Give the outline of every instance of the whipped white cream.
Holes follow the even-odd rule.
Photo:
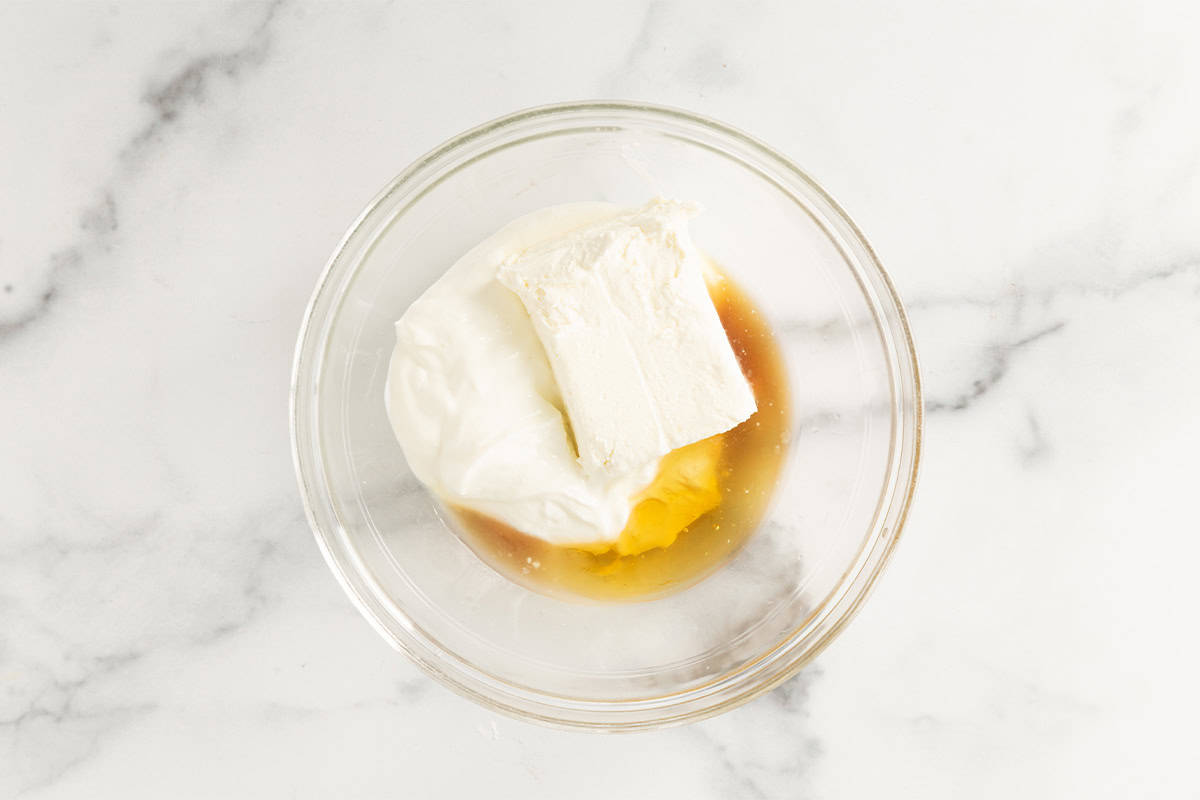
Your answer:
[[[521,217],[469,251],[409,308],[396,324],[397,342],[389,368],[385,402],[391,423],[415,476],[447,502],[486,514],[520,531],[559,544],[614,542],[626,525],[634,496],[654,479],[660,456],[669,450],[731,428],[754,412],[753,395],[741,374],[705,289],[701,261],[686,233],[687,206],[657,201],[633,212],[603,202],[555,206]],[[567,412],[580,443],[577,455]],[[587,320],[582,329],[559,323]],[[569,392],[566,405],[559,384]]]
[[[410,307],[396,324],[397,341],[387,374],[386,407],[394,432],[416,477],[447,502],[482,512],[523,532],[560,544],[614,541],[627,522],[631,497],[654,478],[655,462],[624,476],[587,476],[579,464],[565,421],[561,397],[535,330],[519,298],[495,279],[498,267],[537,244],[620,213],[620,207],[602,203],[578,203],[547,208],[517,219],[466,253]]]

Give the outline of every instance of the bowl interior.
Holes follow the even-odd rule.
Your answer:
[[[906,347],[868,252],[832,214],[822,193],[700,123],[627,113],[550,117],[480,133],[426,159],[382,196],[349,235],[318,292],[301,348],[298,371],[297,448],[314,523],[333,566],[379,630],[435,673],[476,693],[536,697],[570,717],[572,705],[646,703],[666,708],[674,697],[722,682],[797,644],[854,585],[880,538],[895,535],[886,518],[906,477],[898,446],[912,399],[897,365]],[[563,202],[600,200],[636,206],[655,194],[700,202],[705,211],[691,223],[694,237],[743,287],[767,315],[782,348],[790,377],[793,440],[774,498],[761,528],[729,564],[698,584],[658,599],[624,604],[587,604],[542,596],[504,579],[476,557],[449,528],[437,505],[412,476],[388,423],[382,400],[395,318],[471,245],[523,213]]]

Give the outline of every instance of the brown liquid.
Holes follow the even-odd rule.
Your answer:
[[[754,415],[725,435],[720,465],[721,502],[686,528],[670,546],[623,557],[612,551],[597,554],[571,547],[558,546],[524,534],[489,517],[460,507],[452,510],[463,539],[487,563],[507,577],[531,589],[551,595],[602,600],[644,599],[682,588],[706,576],[732,556],[758,526],[776,483],[788,441],[789,407],[785,369],[779,349],[766,321],[742,290],[727,279],[709,289],[724,328],[745,375],[753,389],[758,408]]]

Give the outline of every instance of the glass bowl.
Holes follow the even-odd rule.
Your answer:
[[[300,489],[319,547],[344,590],[375,629],[434,678],[489,708],[552,725],[627,731],[683,722],[725,711],[785,681],[830,642],[864,600],[896,542],[912,498],[921,438],[922,408],[916,359],[904,311],[887,275],[857,227],[821,187],[787,158],[731,127],[687,112],[639,104],[585,101],[518,112],[461,134],[420,159],[391,182],[350,227],[318,282],[299,335],[292,386],[291,430]],[[464,544],[408,468],[386,418],[383,396],[395,320],[460,255],[511,220],[535,209],[566,202],[600,200],[635,206],[656,194],[699,202],[705,211],[691,222],[696,243],[726,269],[767,316],[781,345],[791,384],[792,443],[764,523],[727,565],[685,590],[639,603],[585,604],[537,594],[501,576]]]

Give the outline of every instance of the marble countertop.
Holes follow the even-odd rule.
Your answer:
[[[1196,452],[1200,447],[1200,17],[1195,3],[613,3],[538,3],[10,3],[0,6],[0,676],[0,797],[494,797],[498,798],[1193,797],[1200,664]],[[893,562],[855,623],[799,677],[749,706],[692,726],[636,736],[600,737],[551,731],[488,713],[435,684],[388,647],[355,612],[324,565],[301,512],[288,443],[286,403],[293,344],[304,305],[326,257],[362,205],[410,160],[461,129],[524,106],[599,96],[685,106],[753,132],[795,158],[835,193],[872,239],[910,308],[928,393],[926,452],[915,508]]]

